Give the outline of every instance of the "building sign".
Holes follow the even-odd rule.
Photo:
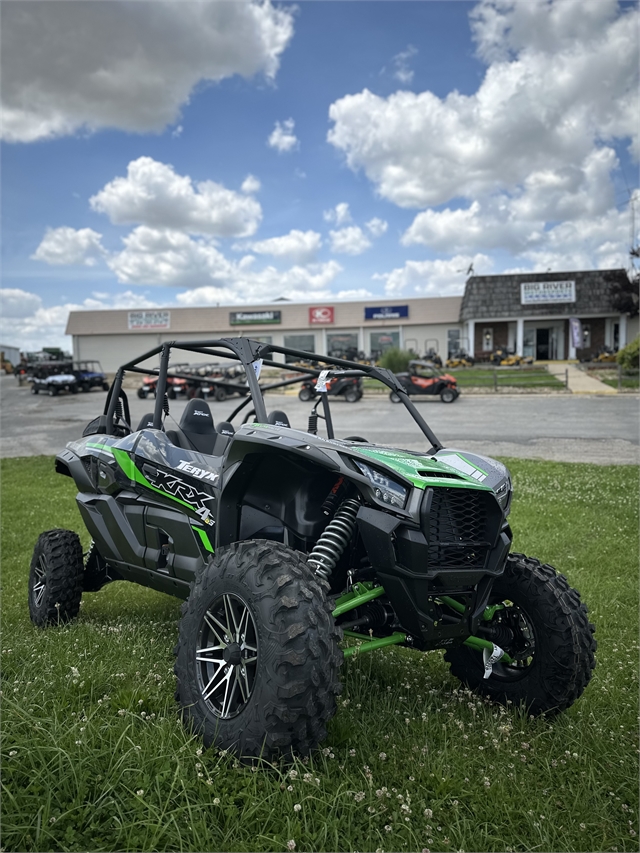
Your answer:
[[[170,329],[170,311],[143,310],[141,311],[132,311],[128,312],[128,329],[132,331],[155,330],[166,330]]]
[[[407,304],[402,306],[365,307],[365,320],[382,320],[391,319],[408,318],[409,314],[409,308]]]
[[[318,306],[309,308],[309,324],[311,325],[322,324],[320,325],[333,324],[334,322],[334,306]]]
[[[562,303],[571,303],[576,301],[575,280],[560,281],[521,282],[521,305],[543,304]]]
[[[268,310],[266,311],[230,312],[230,317],[229,322],[231,326],[238,325],[267,324],[277,324],[281,323],[281,311],[277,310]]]

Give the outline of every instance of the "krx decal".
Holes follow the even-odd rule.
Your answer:
[[[214,521],[211,511],[205,504],[215,500],[214,496],[196,489],[173,474],[164,471],[158,470],[155,475],[154,485],[158,488],[170,495],[177,498],[193,507],[194,510],[206,524],[213,525]]]

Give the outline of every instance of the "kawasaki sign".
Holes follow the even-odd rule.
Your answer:
[[[277,310],[265,310],[267,311],[234,312],[230,312],[230,317],[229,322],[231,326],[238,325],[269,324],[277,324],[281,323],[281,311]]]

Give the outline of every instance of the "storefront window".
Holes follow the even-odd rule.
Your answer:
[[[536,333],[536,329],[526,329],[525,327],[523,338],[523,356],[535,358],[536,354],[535,347]]]
[[[372,332],[370,336],[371,355],[373,358],[377,358],[386,350],[392,347],[399,347],[399,332],[395,331],[385,331],[383,332]]]
[[[343,358],[353,360],[357,358],[358,354],[358,333],[327,333],[327,355],[338,358]]]
[[[460,350],[460,329],[450,329],[447,333],[447,358],[451,357]]]
[[[315,352],[315,335],[311,334],[304,334],[300,335],[284,335],[284,346],[292,349],[303,350],[310,352]],[[286,363],[291,363],[299,360],[297,356],[286,355],[285,357]]]

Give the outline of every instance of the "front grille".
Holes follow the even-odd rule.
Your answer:
[[[428,557],[430,571],[436,568],[455,570],[483,568],[491,544],[487,539],[487,496],[485,492],[467,489],[434,488],[429,515],[429,534]]]

